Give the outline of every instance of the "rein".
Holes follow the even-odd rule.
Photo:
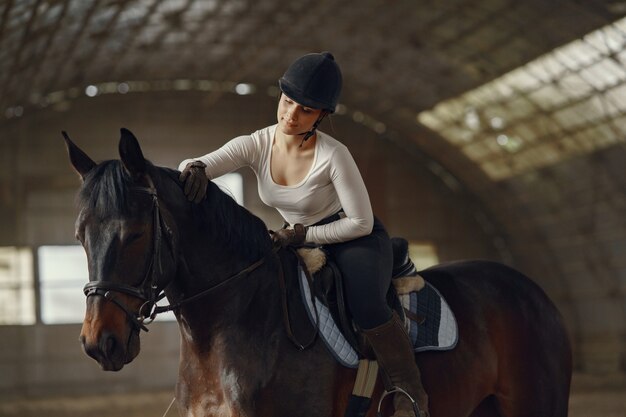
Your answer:
[[[274,245],[273,249],[264,256],[247,267],[232,275],[213,286],[198,293],[183,299],[175,303],[163,306],[157,306],[158,302],[165,298],[165,289],[171,280],[159,290],[158,279],[163,276],[163,268],[161,256],[161,243],[164,239],[173,255],[174,251],[172,241],[162,238],[164,228],[170,236],[171,230],[162,218],[157,191],[149,176],[149,187],[133,187],[134,190],[148,194],[152,197],[153,224],[153,246],[151,260],[145,276],[138,287],[121,283],[101,281],[90,281],[84,287],[83,291],[86,297],[99,295],[112,302],[124,312],[132,325],[139,330],[150,331],[146,326],[153,322],[157,315],[170,311],[174,311],[191,302],[205,297],[235,280],[251,273],[261,266],[270,256],[278,259],[279,271],[278,275],[284,323],[289,340],[300,350],[305,350],[315,342],[318,333],[316,324],[311,338],[304,343],[299,342],[292,330],[287,299],[287,291],[282,261],[278,255],[281,245]],[[123,293],[144,301],[137,313],[133,313],[129,307],[116,297],[114,293]],[[146,285],[149,280],[149,293],[146,295]],[[316,308],[316,322],[319,321]],[[294,251],[300,262],[298,254]],[[311,280],[307,273],[307,279]],[[144,313],[146,306],[148,311]]]
[[[202,291],[199,293],[184,299],[176,303],[165,306],[158,306],[153,309],[153,314],[155,315],[174,310],[189,302],[199,299],[224,286],[237,278],[251,273],[264,263],[268,255],[258,260],[246,268],[233,275],[232,275],[214,286]],[[275,249],[269,253],[274,254],[278,248],[273,248]]]

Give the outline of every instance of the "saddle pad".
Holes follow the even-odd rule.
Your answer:
[[[319,335],[338,362],[344,366],[351,368],[357,368],[359,363],[359,358],[357,353],[345,338],[339,329],[332,316],[328,308],[315,296],[315,307],[313,305],[311,294],[307,279],[302,268],[298,265],[299,279],[302,298],[305,303],[307,313],[313,325],[317,325],[319,331]],[[316,318],[315,309],[317,310],[317,320]]]
[[[425,287],[419,291],[399,296],[405,309],[407,309],[421,317],[425,317],[424,323],[419,324],[405,317],[405,324],[409,330],[409,334],[416,352],[432,350],[449,350],[454,348],[458,341],[458,329],[456,320],[453,313],[448,305],[437,289],[427,282]]]
[[[425,287],[419,291],[400,296],[403,306],[418,315],[426,318],[422,324],[418,324],[407,318],[405,322],[416,352],[432,350],[448,350],[454,348],[458,340],[457,324],[453,314],[448,305],[438,291],[427,282]],[[311,324],[317,325],[321,339],[339,363],[350,368],[358,368],[359,356],[340,331],[328,308],[315,296],[315,306],[314,308],[309,286],[304,271],[298,266],[301,293]],[[317,310],[317,324],[315,310]]]

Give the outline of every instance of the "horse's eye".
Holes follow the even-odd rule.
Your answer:
[[[130,244],[136,241],[142,237],[143,236],[143,232],[138,232],[134,233],[131,233],[127,236],[125,240],[125,244]]]

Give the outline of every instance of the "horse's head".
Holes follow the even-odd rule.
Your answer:
[[[159,295],[175,274],[173,225],[163,219],[168,215],[159,204],[153,177],[157,169],[145,160],[137,140],[130,131],[122,128],[119,149],[121,161],[107,161],[97,164],[70,140],[67,134],[63,133],[72,165],[83,181],[78,197],[79,213],[75,227],[76,238],[82,243],[88,258],[89,281],[84,290],[87,300],[86,312],[80,337],[85,352],[99,363],[104,370],[119,370],[137,356],[140,349],[139,334],[141,329],[146,329],[144,320],[149,317]]]

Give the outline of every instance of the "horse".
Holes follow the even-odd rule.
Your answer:
[[[77,199],[76,236],[86,251],[90,279],[86,286],[86,312],[79,340],[85,352],[107,371],[118,371],[138,356],[140,349],[140,332],[158,312],[171,308],[175,313],[181,336],[179,373],[175,393],[181,415],[199,417],[219,416],[338,417],[344,415],[357,370],[339,365],[318,338],[302,344],[315,330],[304,312],[296,282],[280,280],[282,263],[294,264],[296,260],[274,249],[265,224],[209,181],[206,198],[197,205],[186,200],[176,170],[156,166],[145,159],[137,139],[129,130],[122,129],[119,144],[120,159],[96,163],[63,132],[71,164],[82,180]],[[500,263],[484,261],[460,261],[434,266],[419,273],[444,296],[458,320],[459,340],[453,351],[416,353],[415,358],[421,370],[432,417],[567,417],[572,367],[571,346],[560,313],[539,286],[521,273]],[[379,380],[372,399],[381,398],[384,390]],[[297,324],[291,332],[285,322],[285,313]],[[391,416],[391,405],[384,403],[380,415]],[[157,300],[166,296],[170,306],[156,306]],[[375,407],[371,407],[366,416],[375,416]]]

